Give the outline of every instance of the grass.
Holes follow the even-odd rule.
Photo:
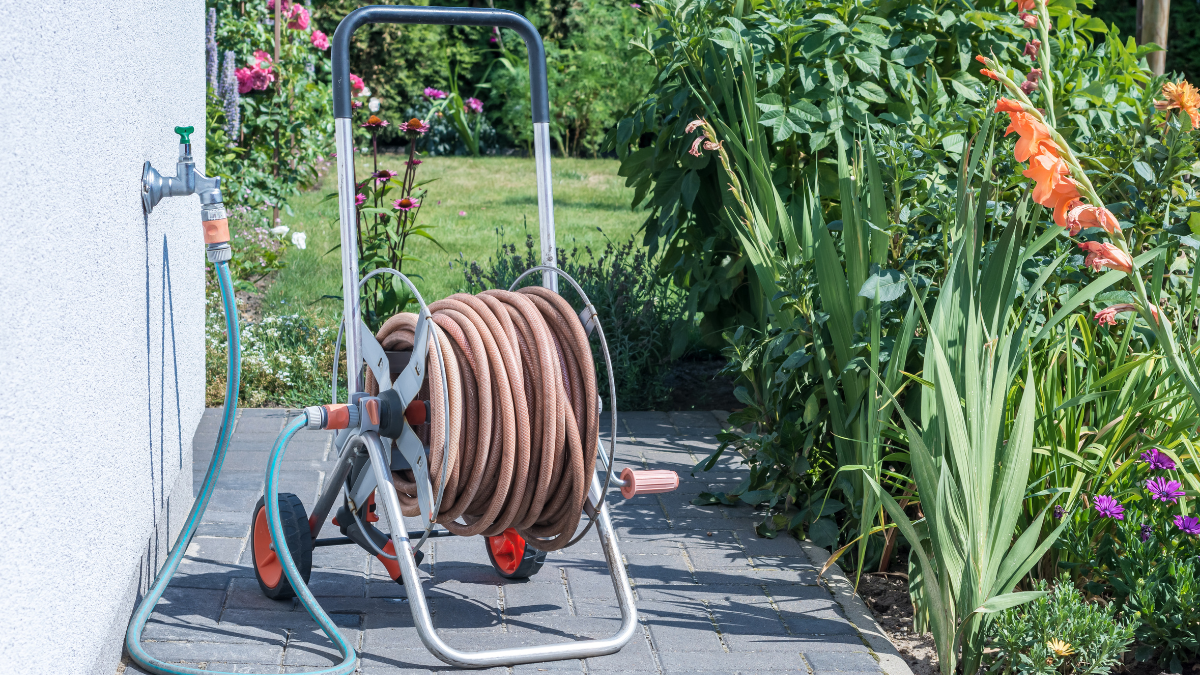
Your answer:
[[[421,261],[407,263],[403,272],[422,277],[414,280],[428,303],[464,289],[463,263],[482,262],[495,255],[501,241],[523,244],[527,230],[537,241],[538,225],[534,164],[532,158],[493,158],[432,157],[423,160],[417,180],[428,181],[429,193],[420,214],[443,248],[420,238],[408,242],[412,253]],[[336,177],[330,173],[319,187],[290,202],[295,215],[282,215],[284,225],[307,234],[307,249],[288,251],[285,268],[279,271],[264,300],[265,313],[292,313],[302,308],[333,316],[341,311],[340,301],[322,296],[341,296],[341,254],[332,248],[339,244],[336,200],[321,201],[336,188]],[[615,160],[567,159],[552,161],[557,246],[561,248],[588,245],[602,248],[606,236],[614,241],[625,241],[638,230],[645,216],[628,208],[633,193],[617,174],[619,163]],[[380,168],[402,171],[405,156],[387,155],[380,157]],[[372,171],[370,156],[359,157],[357,174],[360,180]]]

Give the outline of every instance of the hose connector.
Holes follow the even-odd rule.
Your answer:
[[[305,414],[307,419],[306,428],[310,430],[337,430],[358,427],[360,419],[360,411],[358,406],[345,404],[328,404],[320,406],[305,407]]]
[[[232,250],[230,244],[226,243],[208,244],[206,247],[206,256],[208,261],[213,264],[230,261],[232,257]]]
[[[210,247],[215,244],[227,244],[230,239],[227,214],[222,202],[218,201],[214,203],[201,203],[201,216],[204,240]]]

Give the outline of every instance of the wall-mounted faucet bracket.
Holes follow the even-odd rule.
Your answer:
[[[209,178],[197,171],[191,153],[190,134],[194,132],[194,127],[175,127],[174,131],[180,136],[179,152],[176,176],[164,176],[148,162],[144,163],[141,181],[141,193],[144,209],[148,215],[164,197],[191,195],[200,192],[201,204],[217,204],[222,202],[219,177]]]

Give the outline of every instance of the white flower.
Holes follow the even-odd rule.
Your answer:
[[[271,228],[270,232],[275,235],[281,237],[287,234],[290,229],[287,225],[279,225],[278,226]]]
[[[367,88],[365,85],[360,95],[361,96],[366,97],[364,96],[369,96],[371,95],[371,91],[368,86]]]
[[[375,113],[379,111],[381,106],[381,103],[379,99],[375,97],[371,97],[368,103],[368,107],[371,113]]]
[[[292,243],[299,249],[306,249],[306,234],[303,232],[296,232],[292,234],[291,239]]]

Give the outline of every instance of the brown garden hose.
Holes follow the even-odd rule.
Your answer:
[[[430,481],[436,486],[446,483],[440,507],[434,520],[456,535],[498,535],[511,526],[534,547],[548,551],[566,547],[579,524],[595,466],[599,427],[594,365],[588,339],[576,313],[560,295],[542,287],[527,287],[514,292],[493,289],[477,295],[457,294],[429,305],[438,339],[446,369],[447,395],[443,397],[441,378],[428,377],[419,398],[430,401],[431,420],[419,430],[431,448],[444,448],[447,419],[450,439],[447,463],[440,452],[430,452]],[[390,317],[375,336],[386,351],[412,349],[418,315],[406,313]],[[392,472],[405,517],[419,515],[415,478],[410,470]],[[365,389],[374,396],[378,391],[378,384],[368,370]],[[434,372],[436,354],[427,355],[426,372]]]

